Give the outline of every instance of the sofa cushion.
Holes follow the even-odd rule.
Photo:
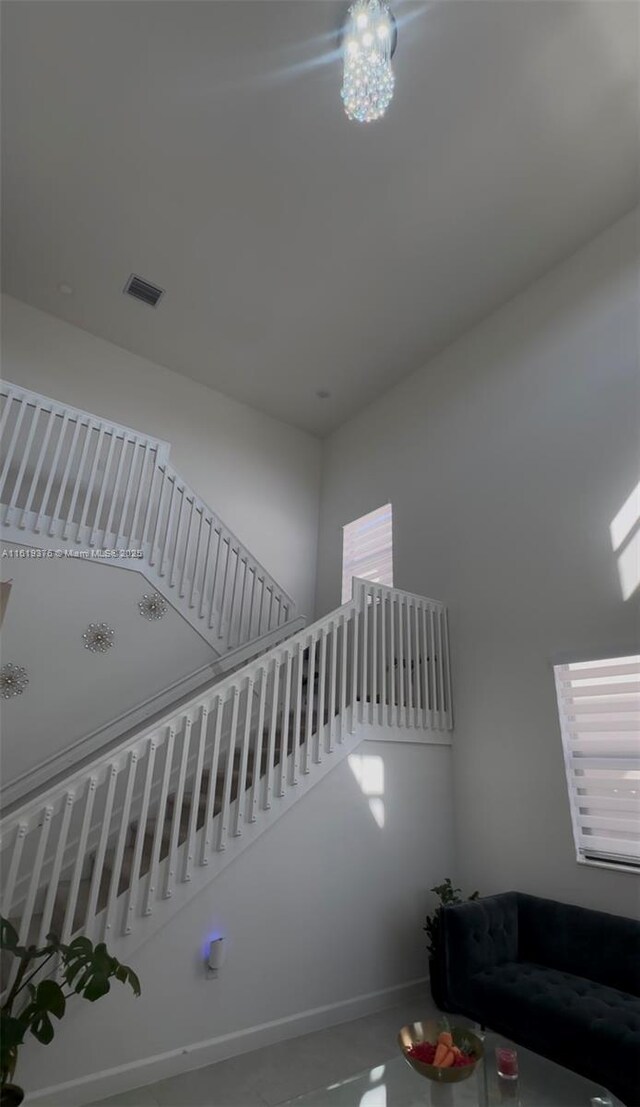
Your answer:
[[[576,975],[530,962],[520,961],[491,966],[476,973],[469,979],[469,991],[474,1007],[483,1012],[483,1019],[489,1027],[511,1025],[525,1029],[533,1049],[540,1040],[546,1043],[545,1054],[553,1058],[556,1042],[558,1059],[606,1084],[605,1074],[618,1073],[630,1081],[633,1074],[637,1077],[640,1054],[640,998]]]
[[[640,922],[632,919],[519,893],[518,898],[518,959],[535,963],[578,975],[640,997]]]

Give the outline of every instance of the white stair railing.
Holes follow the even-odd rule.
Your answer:
[[[214,660],[168,686],[154,696],[65,747],[0,787],[0,811],[8,814],[53,782],[71,773],[100,753],[104,752],[161,717],[181,703],[208,690],[227,674],[236,671],[269,651],[306,625],[305,617],[299,616],[288,623]]]
[[[0,826],[0,858],[4,875],[2,913],[14,920],[22,943],[41,940],[52,927],[65,941],[76,932],[111,940],[130,933],[186,885],[210,879],[247,834],[253,837],[293,800],[365,735],[369,726],[406,726],[442,737],[453,726],[446,609],[441,603],[363,581],[355,581],[352,600],[141,732],[137,737],[108,752],[7,817]]]
[[[293,601],[216,515],[179,476],[169,462],[169,444],[11,384],[0,385],[0,499],[4,539],[49,549],[61,548],[70,555],[91,557],[106,549],[114,554],[110,562],[124,568],[141,570],[220,655],[291,621],[295,612]]]

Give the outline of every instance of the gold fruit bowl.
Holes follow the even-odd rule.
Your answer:
[[[440,1083],[457,1083],[469,1078],[476,1069],[484,1053],[482,1041],[474,1032],[465,1027],[451,1027],[450,1030],[454,1044],[468,1052],[474,1057],[474,1062],[464,1066],[444,1068],[434,1066],[411,1056],[410,1049],[421,1042],[435,1043],[443,1026],[434,1019],[403,1026],[398,1035],[398,1042],[406,1060],[416,1072],[430,1080]]]

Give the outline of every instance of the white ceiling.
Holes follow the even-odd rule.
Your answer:
[[[335,32],[346,5],[328,0],[80,2],[4,2],[4,279],[7,292],[125,347],[306,429],[323,434],[427,360],[434,352],[638,202],[638,7],[637,3],[518,0],[462,0],[394,5],[400,26],[396,58],[397,91],[387,118],[367,126],[348,122],[341,109]],[[167,289],[156,311],[124,298],[121,289],[132,270]],[[58,293],[61,281],[74,287],[71,297]]]

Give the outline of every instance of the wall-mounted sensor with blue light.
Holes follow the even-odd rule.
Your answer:
[[[225,940],[222,936],[211,941],[209,947],[209,953],[207,963],[208,976],[217,976],[224,962],[225,956]]]

